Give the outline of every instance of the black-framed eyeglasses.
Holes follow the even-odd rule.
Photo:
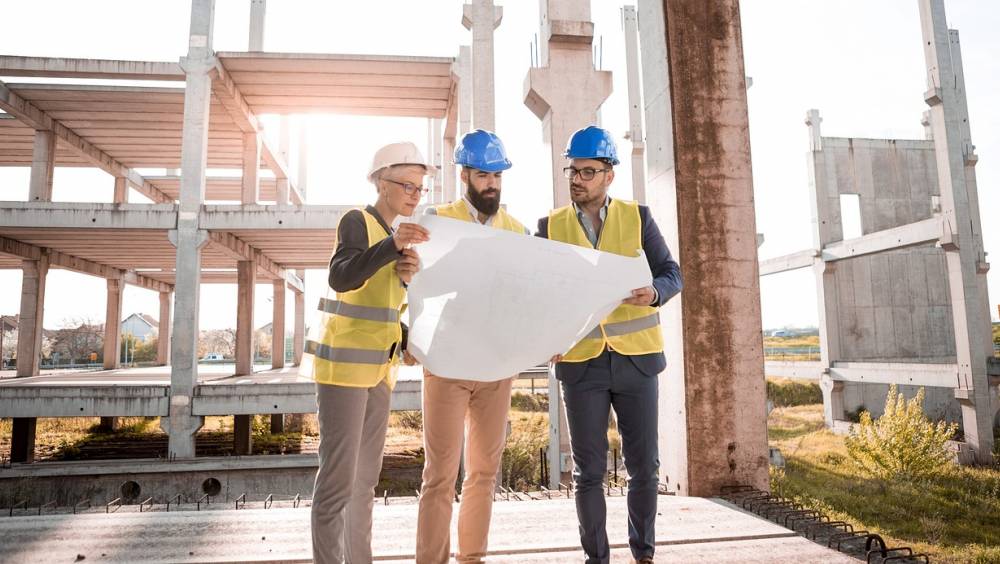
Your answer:
[[[409,183],[405,183],[386,178],[381,179],[400,186],[402,187],[405,194],[410,195],[414,194],[415,192],[421,195],[428,193],[431,189],[419,186]]]
[[[606,173],[612,169],[606,168],[596,169],[592,167],[587,167],[580,169],[570,166],[563,169],[564,176],[568,179],[572,179],[578,174],[582,180],[587,181],[592,180],[598,172]]]

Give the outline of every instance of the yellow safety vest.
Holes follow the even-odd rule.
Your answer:
[[[464,199],[460,199],[451,203],[439,205],[434,208],[439,215],[450,218],[473,222],[473,210],[470,210]],[[499,208],[492,225],[495,228],[507,230],[521,234],[525,234],[526,230],[524,226],[510,215],[502,208]]]
[[[663,351],[663,341],[659,321],[658,309],[651,306],[638,306],[621,304],[590,333],[578,342],[562,359],[566,362],[581,362],[597,357],[607,346],[623,355],[640,355]],[[597,244],[598,250],[625,256],[634,257],[642,247],[641,221],[637,202],[612,199]],[[549,216],[548,233],[550,239],[585,247],[593,248],[579,221],[574,206],[570,205],[552,211]]]
[[[311,364],[304,360],[303,366],[310,365],[313,379],[319,383],[351,387],[375,387],[385,378],[390,388],[394,386],[398,368],[401,337],[400,316],[404,307],[405,289],[395,271],[395,260],[382,267],[359,288],[345,292],[335,292],[335,299],[330,299],[330,290],[327,297],[320,300],[321,321],[318,328],[319,339],[310,339],[305,344],[305,353],[313,356]],[[390,236],[373,215],[361,209],[366,223],[370,247]]]

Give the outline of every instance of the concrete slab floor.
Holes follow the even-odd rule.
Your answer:
[[[84,555],[86,561],[111,562],[309,562],[310,555],[309,508],[276,508],[223,511],[196,511],[29,516],[0,518],[0,562],[71,562]],[[851,562],[855,560],[810,542],[773,523],[741,511],[720,500],[663,496],[659,498],[657,561],[662,562]],[[553,500],[496,502],[490,537],[490,562],[581,562],[574,499]],[[375,505],[373,540],[377,560],[392,562],[413,561],[417,505]],[[628,562],[625,497],[608,498],[609,535],[614,551],[613,562]]]

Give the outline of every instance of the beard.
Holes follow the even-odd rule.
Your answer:
[[[498,212],[500,205],[500,190],[494,189],[486,189],[482,195],[470,186],[467,186],[467,196],[469,200],[478,211],[488,216],[493,216]],[[496,197],[486,198],[483,194],[496,194]]]

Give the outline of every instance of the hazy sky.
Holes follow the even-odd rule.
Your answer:
[[[917,1],[811,0],[745,0],[741,3],[746,71],[754,80],[748,95],[758,231],[765,234],[762,258],[803,250],[812,244],[807,186],[807,130],[803,122],[807,109],[820,109],[824,135],[885,138],[924,138],[920,119],[926,82]],[[461,0],[426,2],[374,0],[352,4],[350,16],[334,2],[273,0],[267,6],[265,50],[281,52],[351,53],[456,56],[459,44],[471,44],[471,33],[461,25]],[[186,52],[190,4],[187,0],[152,2],[116,1],[34,0],[18,6],[18,21],[45,21],[45,27],[8,25],[0,37],[0,55],[175,61]],[[496,36],[496,123],[515,167],[505,174],[503,200],[514,215],[530,226],[551,207],[551,188],[539,121],[523,104],[523,83],[530,61],[530,44],[538,31],[538,1],[508,0]],[[992,0],[951,0],[946,3],[950,26],[961,31],[972,135],[980,158],[977,169],[986,251],[1000,248],[1000,228],[991,218],[1000,207],[1000,110],[996,102],[1000,87],[1000,5]],[[404,139],[427,145],[427,120],[324,116],[308,121],[311,138],[308,200],[312,203],[361,204],[373,200],[374,190],[363,178],[374,150],[386,142]],[[614,92],[602,108],[603,125],[620,137],[627,129],[627,94],[620,3],[601,0],[591,2],[597,42],[603,46],[602,67],[614,72]],[[814,277],[808,269],[761,279],[764,327],[815,324],[817,319]],[[44,326],[53,328],[69,317],[104,318],[105,281],[54,268],[49,274]],[[111,201],[113,181],[105,172],[57,168],[53,195],[56,201]],[[214,44],[216,51],[242,51],[247,49],[250,0],[217,0]],[[235,327],[236,298],[235,285],[204,285],[200,325],[204,328]],[[27,199],[28,169],[0,169],[0,200]],[[0,312],[11,315],[19,310],[21,273],[0,270]],[[156,294],[128,286],[122,316],[136,312],[159,313]],[[271,320],[270,285],[258,286],[255,326]],[[629,162],[619,168],[612,196],[631,197]],[[307,304],[325,290],[325,272],[307,273]],[[991,313],[995,320],[1000,286],[994,273],[990,281]],[[620,138],[619,151],[629,153],[629,141]],[[23,78],[3,78],[7,83],[28,82]]]

